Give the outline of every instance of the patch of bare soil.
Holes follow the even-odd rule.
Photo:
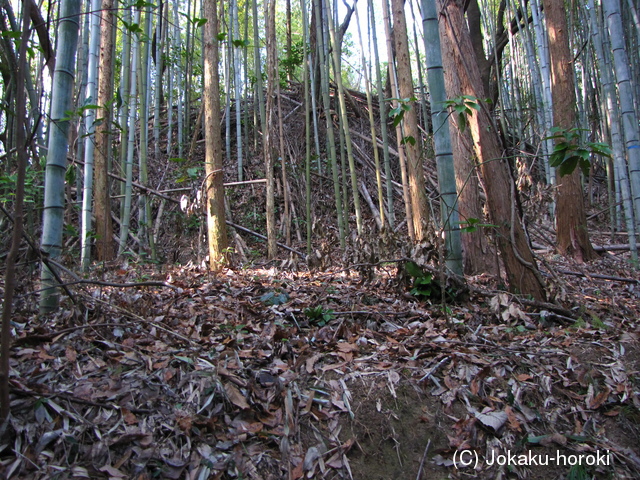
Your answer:
[[[354,418],[345,421],[345,436],[356,439],[354,452],[349,456],[354,479],[363,479],[380,480],[398,478],[418,478],[418,472],[424,472],[422,478],[443,479],[448,477],[448,469],[429,461],[435,451],[440,451],[447,448],[449,443],[446,434],[453,422],[444,415],[442,404],[400,378],[396,371],[387,371],[373,377],[365,377],[353,382],[351,389],[354,399]]]
[[[467,301],[442,305],[439,299],[411,296],[412,285],[397,277],[394,263],[361,274],[347,270],[289,273],[271,269],[228,270],[216,276],[194,267],[174,267],[163,272],[141,265],[92,272],[103,281],[80,284],[55,316],[37,316],[28,284],[19,291],[11,364],[12,415],[0,434],[0,474],[7,478],[34,479],[68,478],[269,479],[335,478],[364,479],[524,478],[531,479],[640,478],[640,404],[637,281],[623,263],[605,259],[567,281],[557,275],[552,286],[562,306],[537,304],[490,288],[484,279],[473,279]],[[619,280],[597,278],[603,272]]]

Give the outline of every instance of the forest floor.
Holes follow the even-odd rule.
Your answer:
[[[235,266],[214,275],[202,267],[205,249],[201,195],[203,155],[200,141],[188,160],[159,158],[150,167],[150,184],[175,196],[179,187],[189,213],[179,209],[177,199],[154,202],[160,264],[145,262],[138,244],[125,260],[95,267],[81,278],[62,272],[69,289],[57,314],[37,315],[37,259],[22,255],[14,310],[10,386],[12,416],[0,429],[0,477],[16,479],[294,479],[311,478],[373,480],[507,479],[640,479],[640,277],[622,246],[587,264],[574,264],[553,252],[553,229],[538,222],[528,227],[533,241],[545,248],[537,253],[553,304],[541,304],[505,293],[503,281],[491,276],[467,277],[467,294],[442,299],[437,289],[439,275],[407,276],[407,238],[379,235],[371,216],[365,216],[366,235],[349,239],[347,249],[338,249],[332,184],[326,167],[312,175],[314,252],[311,266],[294,256],[264,263],[265,245],[244,231],[230,230]],[[292,246],[304,250],[303,119],[294,102],[282,102],[287,109],[288,181],[292,194]],[[264,184],[227,187],[228,220],[264,234]],[[518,186],[529,219],[539,219],[551,192]],[[375,193],[375,177],[369,141],[360,142],[359,173]],[[624,242],[598,232],[597,218],[607,199],[594,203],[589,229],[594,245]],[[264,167],[259,151],[247,157],[246,179],[259,180]],[[68,234],[63,263],[72,270],[77,263],[77,239]],[[425,169],[431,202],[437,202],[435,167],[432,161]],[[225,181],[236,179],[235,165],[228,163]],[[357,131],[369,132],[369,124],[354,118]],[[4,268],[0,264],[0,295],[4,290]]]
[[[0,434],[0,474],[6,478],[181,479],[233,478],[258,479],[349,478],[365,480],[471,478],[589,479],[640,478],[640,287],[638,273],[623,259],[611,254],[587,265],[570,265],[558,255],[546,254],[546,274],[554,278],[559,308],[534,304],[497,290],[488,277],[471,278],[468,298],[457,304],[412,295],[406,280],[396,274],[397,263],[380,264],[369,279],[348,268],[319,271],[281,269],[274,264],[226,270],[215,275],[195,265],[164,267],[132,263],[93,270],[87,283],[74,286],[73,296],[63,299],[63,309],[53,316],[37,316],[30,282],[20,284],[11,363],[12,416]],[[500,455],[519,455],[507,466]]]

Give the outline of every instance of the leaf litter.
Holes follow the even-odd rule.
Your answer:
[[[548,310],[491,288],[483,277],[474,278],[468,301],[443,305],[414,297],[389,267],[378,267],[373,281],[365,282],[355,273],[344,270],[290,273],[271,269],[227,270],[216,277],[194,267],[175,267],[163,273],[139,266],[103,273],[115,282],[131,282],[142,277],[168,281],[172,288],[150,287],[120,289],[102,285],[85,285],[77,292],[81,307],[65,301],[66,308],[54,316],[38,317],[25,296],[15,319],[11,372],[12,417],[0,435],[0,473],[6,478],[204,479],[211,478],[290,479],[315,478],[640,478],[640,404],[638,374],[640,362],[637,283],[619,283],[586,275],[553,285],[570,316]],[[518,454],[560,452],[566,455],[608,453],[611,465],[582,467],[488,464],[491,451]],[[605,271],[628,277],[630,273],[608,258],[589,266],[593,273]],[[480,456],[477,466],[457,469],[454,455],[465,448]]]

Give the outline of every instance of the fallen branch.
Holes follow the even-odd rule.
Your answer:
[[[383,227],[379,212],[372,199],[370,195],[364,182],[359,182],[359,190],[366,202],[369,207],[378,227],[378,231],[382,231]]]
[[[570,275],[585,277],[589,278],[589,277],[606,280],[623,282],[626,283],[631,283],[640,284],[640,280],[631,278],[605,275],[589,273],[588,274],[566,270],[558,270],[559,273]]]
[[[226,221],[226,224],[236,229],[252,235],[264,240],[267,240],[267,237],[263,235],[253,231],[241,226],[229,221]],[[305,254],[286,245],[281,243],[277,242],[277,245],[282,248],[296,254],[304,259],[306,256]]]
[[[616,251],[626,251],[630,250],[630,248],[629,244],[615,244],[613,245],[609,245],[601,246],[593,245],[593,249],[597,252]]]

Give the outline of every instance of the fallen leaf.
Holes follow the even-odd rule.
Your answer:
[[[105,465],[105,466],[99,468],[99,471],[107,473],[110,477],[121,478],[126,478],[127,475],[126,475],[119,470],[109,465]]]
[[[228,399],[235,405],[240,408],[244,410],[250,408],[250,406],[243,395],[241,393],[234,385],[230,383],[224,384],[224,388],[227,394]]]
[[[503,411],[492,411],[487,413],[477,412],[473,412],[475,417],[484,425],[490,428],[496,432],[505,425],[508,419],[508,415]]]
[[[71,362],[75,362],[77,358],[77,353],[73,347],[69,345],[68,345],[65,350],[65,357]]]

